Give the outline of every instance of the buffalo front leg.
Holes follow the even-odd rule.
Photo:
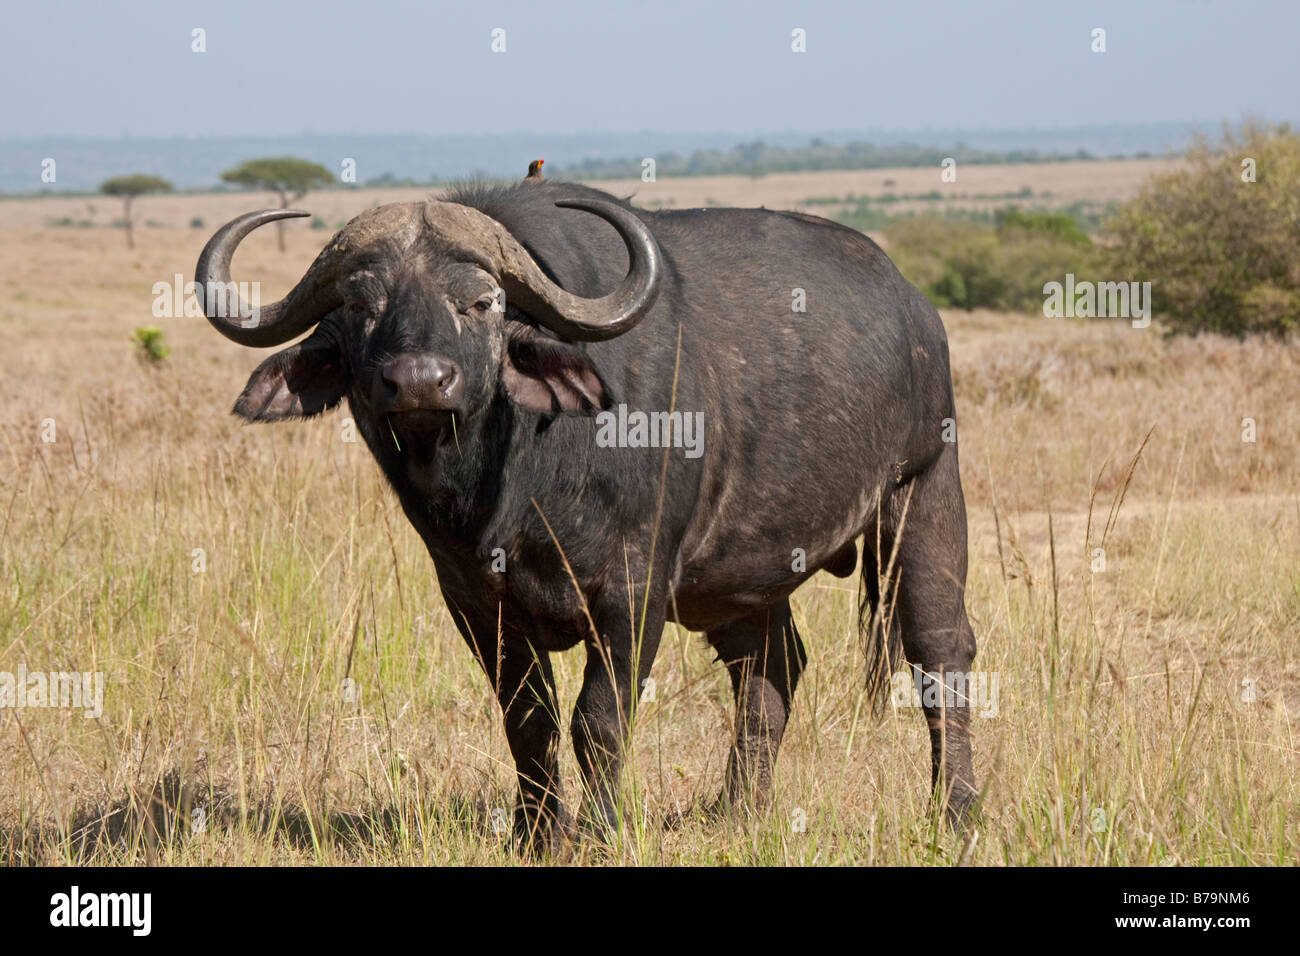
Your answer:
[[[788,600],[707,632],[707,638],[729,671],[736,705],[735,735],[729,754],[725,784],[716,809],[742,806],[756,810],[766,806],[770,796],[775,763],[788,718],[791,700],[808,656],[793,621]]]
[[[494,628],[484,624],[485,635],[479,636],[456,614],[465,637],[489,680],[501,706],[507,742],[517,767],[518,795],[515,812],[515,833],[523,845],[542,850],[552,849],[566,837],[572,820],[563,803],[557,754],[561,736],[554,682],[549,656],[522,639],[496,639]]]
[[[528,646],[503,661],[497,691],[503,714],[506,738],[516,764],[519,792],[515,815],[515,834],[525,846],[546,850],[553,848],[566,837],[572,821],[563,803],[558,764],[558,751],[561,735],[550,655]]]
[[[588,640],[583,683],[573,714],[572,731],[575,752],[585,785],[586,821],[603,839],[611,839],[619,830],[619,784],[624,754],[629,739],[633,712],[644,681],[648,678],[664,626],[663,606],[648,609],[643,623],[634,616],[629,620],[628,606],[624,605],[608,626],[601,626],[600,617],[596,618],[601,640]]]

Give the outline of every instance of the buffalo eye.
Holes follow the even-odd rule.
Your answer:
[[[480,298],[471,306],[471,310],[480,314],[488,312],[491,308],[495,300],[493,295],[487,294]]]

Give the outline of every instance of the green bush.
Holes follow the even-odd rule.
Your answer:
[[[1300,152],[1300,137],[1284,125],[1275,127],[1247,123],[1238,135],[1226,130],[1223,144],[1214,150],[1202,141],[1189,152],[1187,167],[1155,177],[1107,223],[1106,231],[1112,243],[1113,272],[1124,277],[1152,281],[1152,307],[1158,320],[1176,334],[1212,331],[1240,336],[1252,332],[1286,334],[1300,328]],[[1247,181],[1246,159],[1254,160],[1254,182]]]
[[[998,212],[996,219],[999,234],[1008,239],[1032,240],[1038,237],[1049,237],[1082,247],[1091,247],[1092,241],[1069,212],[1025,211],[1015,207],[1010,207]]]
[[[1099,258],[1097,248],[1068,213],[1026,212],[1010,209],[1000,211],[994,224],[929,217],[902,218],[890,222],[885,233],[890,255],[903,273],[940,308],[984,308],[1015,311],[1038,312],[1043,308],[1045,282],[1062,281],[1067,272],[1086,277],[1095,270]]]
[[[159,364],[169,356],[170,350],[164,343],[162,330],[156,326],[136,328],[132,340],[137,349],[137,355],[146,362],[153,364]]]

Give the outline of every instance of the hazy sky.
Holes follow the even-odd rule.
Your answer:
[[[1300,1],[1124,0],[1113,2],[898,0],[888,3],[661,0],[641,4],[576,0],[393,2],[382,0],[228,0],[201,2],[53,2],[7,3],[0,17],[0,137],[277,134],[302,132],[431,133],[621,130],[723,131],[1045,127],[1183,120],[1237,120],[1247,113],[1292,121],[1300,111]],[[1105,27],[1107,52],[1090,52],[1092,28]],[[806,30],[807,53],[791,52],[791,30]],[[207,52],[191,53],[191,30],[205,29]],[[505,29],[506,53],[491,52],[493,28]]]

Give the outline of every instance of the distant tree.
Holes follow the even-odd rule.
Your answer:
[[[334,179],[326,168],[311,161],[290,157],[252,159],[220,174],[223,181],[254,188],[272,191],[279,196],[281,208],[288,208],[290,204],[298,201],[311,189],[329,185]],[[284,252],[283,220],[277,223],[277,236],[280,250]]]
[[[100,185],[100,190],[107,195],[121,197],[124,203],[124,222],[128,247],[134,249],[133,230],[133,200],[138,196],[150,193],[169,192],[174,188],[170,182],[159,177],[145,174],[134,174],[111,178]]]
[[[1300,197],[1295,185],[1300,176],[1300,135],[1288,126],[1246,121],[1236,133],[1226,128],[1221,145],[1200,140],[1189,150],[1187,162],[1169,172],[1153,176],[1139,194],[1122,206],[1108,226],[1117,278],[1150,280],[1154,310],[1171,332],[1193,334],[1206,331],[1238,336],[1261,332],[1282,335],[1300,333]]]

